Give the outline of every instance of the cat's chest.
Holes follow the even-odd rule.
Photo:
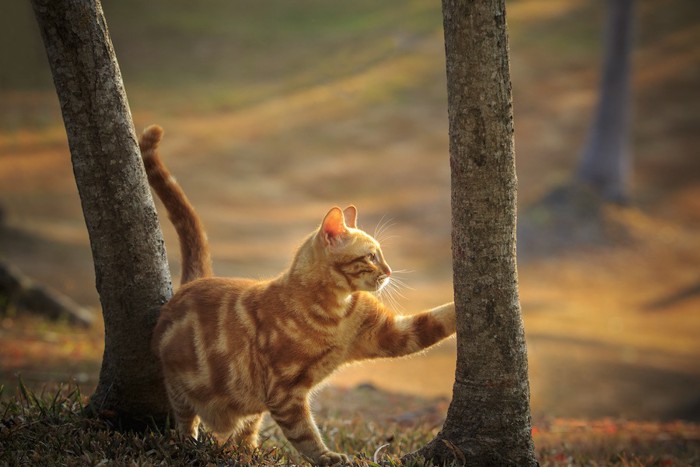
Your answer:
[[[276,358],[282,361],[288,360],[293,361],[308,367],[333,365],[342,362],[348,353],[350,347],[350,343],[343,328],[338,328],[323,334],[319,333],[297,334],[293,333],[287,334],[281,333],[277,340],[277,346],[271,343],[272,353],[272,358]],[[271,341],[275,339],[273,334]]]
[[[302,326],[296,326],[282,327],[267,333],[267,337],[261,337],[262,343],[260,357],[265,368],[274,375],[274,380],[282,379],[297,382],[305,386],[312,386],[318,383],[331,373],[346,361],[350,346],[350,340],[347,335],[351,334],[346,322],[346,326],[325,327],[322,332],[317,329],[306,329]]]

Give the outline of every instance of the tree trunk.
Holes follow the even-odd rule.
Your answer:
[[[71,153],[74,172],[90,240],[95,268],[96,284],[102,306],[105,325],[105,348],[98,386],[89,405],[102,415],[114,418],[124,427],[141,420],[157,419],[168,413],[167,398],[160,376],[158,363],[150,348],[151,333],[157,319],[158,309],[172,294],[171,280],[155,208],[148,186],[120,72],[99,0],[31,0],[43,38],[61,107]]]
[[[455,299],[457,315],[457,365],[452,400],[443,429],[433,441],[413,455],[441,463],[455,462],[476,466],[537,465],[531,434],[527,353],[519,302],[515,252],[516,182],[513,137],[512,103],[504,0],[483,0],[479,1],[443,0],[447,76],[452,204],[452,243]]]
[[[630,169],[629,140],[630,108],[630,69],[633,28],[633,0],[608,0],[608,15],[605,44],[605,54],[598,106],[581,159],[577,175],[577,180],[595,189],[603,199],[616,202],[625,202],[628,198],[628,185]]]

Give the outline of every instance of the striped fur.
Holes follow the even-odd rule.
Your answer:
[[[139,143],[149,183],[165,206],[168,212],[169,217],[177,232],[180,242],[182,264],[181,285],[185,284],[196,278],[207,277],[212,275],[210,256],[207,237],[200,219],[181,188],[161,161],[158,151],[158,145],[163,135],[163,129],[156,125],[152,125],[143,132]]]
[[[206,238],[200,221],[184,194],[157,156],[157,146],[163,131],[154,125],[143,133],[141,144],[150,183],[166,207],[179,235],[183,259],[183,285],[163,308],[154,333],[153,344],[161,362],[167,392],[180,431],[196,438],[200,421],[221,440],[231,438],[241,445],[255,447],[262,414],[268,410],[293,447],[316,464],[330,464],[348,460],[345,455],[332,452],[323,443],[309,408],[310,392],[338,367],[349,362],[375,358],[402,356],[423,350],[455,332],[454,304],[450,303],[410,316],[397,316],[371,295],[390,280],[391,270],[383,257],[379,243],[356,226],[357,210],[352,205],[344,210],[335,207],[330,210],[317,230],[310,234],[297,252],[289,269],[272,280],[263,281],[246,279],[212,277]]]

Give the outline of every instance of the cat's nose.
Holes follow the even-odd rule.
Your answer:
[[[387,276],[385,277],[390,277],[392,272],[391,268],[387,265],[384,268],[384,274]]]

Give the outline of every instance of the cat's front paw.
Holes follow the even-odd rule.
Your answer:
[[[327,451],[318,457],[315,461],[318,465],[330,465],[345,464],[349,463],[349,459],[347,455],[330,451]]]

